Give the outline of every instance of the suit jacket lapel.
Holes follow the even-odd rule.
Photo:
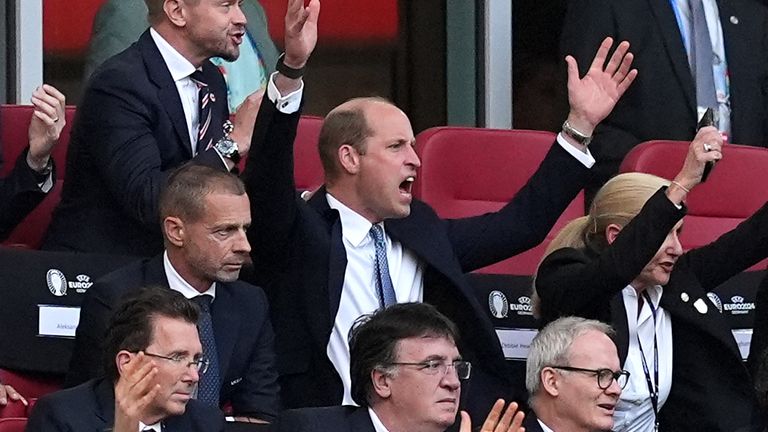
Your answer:
[[[310,326],[313,331],[318,342],[324,347],[327,343],[328,336],[325,330],[331,328],[335,317],[338,311],[347,262],[346,251],[343,244],[341,222],[337,211],[329,207],[326,196],[327,189],[323,186],[313,195],[308,204],[326,221],[326,228],[329,232],[329,240],[330,244],[327,281],[326,285],[318,280],[318,288],[325,290],[328,301],[328,308],[320,308],[319,312],[328,311],[328,315],[317,314],[320,321],[317,325]]]
[[[97,406],[97,410],[95,414],[99,421],[97,425],[97,430],[106,430],[111,427],[114,422],[114,406],[115,402],[114,389],[110,382],[106,379],[100,379],[98,383],[96,383],[94,388]]]
[[[749,122],[745,118],[743,110],[738,108],[739,102],[752,97],[749,93],[755,91],[748,83],[752,82],[748,76],[750,68],[753,68],[751,61],[754,55],[751,44],[745,43],[746,39],[744,33],[748,27],[738,24],[738,20],[731,22],[732,17],[738,19],[741,12],[733,0],[718,0],[717,4],[722,29],[726,61],[727,61],[730,91],[731,111],[731,132],[741,130],[742,123]],[[728,138],[732,142],[740,142],[741,136],[732,136]],[[747,74],[747,78],[742,77]]]
[[[158,87],[158,97],[172,122],[175,131],[182,144],[183,150],[188,157],[192,159],[192,152],[188,128],[180,97],[175,83],[168,69],[166,64],[152,38],[148,30],[143,33],[138,42],[139,48],[144,60],[150,80]]]
[[[664,294],[661,300],[661,306],[668,311],[674,320],[683,320],[709,334],[721,343],[725,348],[730,350],[734,356],[741,358],[740,352],[733,336],[719,311],[699,286],[698,281],[687,271],[681,268],[672,273],[670,281],[664,289]],[[683,301],[681,297],[684,292],[689,301]],[[673,335],[676,330],[673,323]]]
[[[357,408],[354,413],[349,416],[349,432],[376,432],[367,408]]]
[[[624,304],[622,292],[620,292],[611,299],[611,321],[616,332],[616,337],[614,341],[616,345],[621,365],[624,365],[628,354],[629,334],[626,308]]]
[[[158,285],[166,287],[170,287],[167,276],[165,272],[163,254],[159,255],[154,257],[147,262],[145,266],[144,281],[144,285]]]
[[[695,87],[688,61],[687,53],[684,46],[680,30],[673,10],[668,0],[647,0],[658,25],[659,33],[663,41],[666,50],[668,54],[668,59],[672,64],[674,70],[681,87],[683,89],[690,108],[692,112],[696,113],[696,104]],[[654,73],[647,71],[644,73]]]
[[[216,297],[212,305],[211,315],[213,326],[217,352],[219,359],[219,370],[224,371],[228,370],[228,364],[230,360],[235,346],[236,340],[233,336],[237,335],[241,320],[248,319],[242,315],[242,310],[237,304],[227,284],[223,283],[217,283]],[[223,381],[226,377],[222,374],[219,379]]]

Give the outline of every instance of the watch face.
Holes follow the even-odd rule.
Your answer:
[[[229,156],[233,154],[237,151],[237,146],[234,141],[230,139],[225,137],[220,140],[216,145],[217,150],[225,156]]]

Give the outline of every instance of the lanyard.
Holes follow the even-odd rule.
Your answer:
[[[651,400],[655,421],[655,431],[658,431],[658,400],[659,396],[658,349],[656,330],[657,322],[657,309],[655,308],[647,291],[643,291],[642,295],[651,310],[654,325],[653,328],[653,349],[654,365],[653,381],[652,379],[639,335],[639,330],[636,334],[639,347],[641,354],[642,365]]]

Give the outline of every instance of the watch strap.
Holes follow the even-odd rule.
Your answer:
[[[303,77],[306,67],[303,67],[299,69],[293,68],[285,64],[284,61],[285,53],[282,53],[278,58],[276,66],[276,70],[283,75],[289,78],[294,79],[298,79]]]

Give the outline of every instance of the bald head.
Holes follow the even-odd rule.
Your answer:
[[[352,146],[359,154],[365,154],[366,149],[365,140],[374,134],[367,119],[367,114],[371,106],[378,104],[394,106],[390,101],[380,97],[352,98],[333,109],[325,118],[319,137],[318,148],[320,157],[324,170],[327,183],[331,183],[338,177],[340,169],[338,158],[338,149],[345,144]]]

